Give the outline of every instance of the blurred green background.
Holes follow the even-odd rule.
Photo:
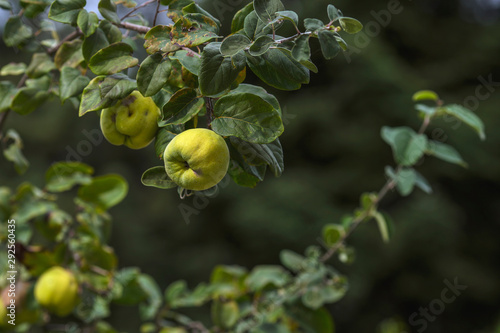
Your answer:
[[[393,242],[383,245],[375,223],[362,225],[348,241],[356,248],[356,260],[352,265],[333,264],[350,279],[350,290],[343,300],[330,307],[339,332],[377,332],[392,319],[402,321],[405,332],[423,332],[424,325],[411,325],[409,317],[441,296],[445,279],[468,287],[432,321],[427,321],[426,332],[493,332],[500,322],[500,120],[500,83],[483,89],[480,77],[500,82],[500,1],[423,0],[419,1],[339,0],[334,2],[346,15],[358,18],[366,25],[364,35],[345,37],[354,48],[330,62],[323,61],[316,43],[313,58],[321,72],[312,75],[310,84],[295,92],[284,92],[267,89],[278,96],[285,112],[286,129],[282,139],[285,155],[285,171],[281,179],[270,176],[255,189],[239,188],[232,183],[187,221],[181,213],[180,205],[195,207],[192,197],[181,201],[175,190],[165,191],[145,187],[140,184],[140,174],[149,167],[162,164],[155,157],[153,146],[137,152],[105,143],[89,144],[85,133],[98,129],[98,115],[94,113],[79,118],[76,110],[54,100],[28,116],[10,115],[5,128],[15,128],[25,140],[25,153],[32,165],[25,176],[19,177],[4,159],[0,160],[0,184],[14,187],[26,180],[42,186],[44,171],[54,162],[67,159],[71,151],[78,151],[82,161],[95,167],[96,174],[119,173],[130,182],[130,193],[124,202],[111,210],[114,220],[111,244],[118,254],[121,266],[137,266],[155,278],[163,289],[176,279],[185,279],[192,286],[207,279],[216,264],[236,264],[250,268],[256,265],[278,263],[279,250],[286,248],[301,252],[309,245],[316,244],[324,223],[339,221],[340,217],[356,208],[360,194],[365,191],[377,191],[384,183],[384,166],[393,163],[390,149],[379,137],[380,128],[385,125],[418,127],[420,123],[412,106],[411,95],[419,89],[434,89],[446,101],[472,107],[486,124],[487,141],[481,142],[471,129],[444,120],[433,124],[428,133],[456,146],[470,166],[466,169],[428,158],[419,170],[433,184],[434,194],[416,193],[405,199],[392,192],[380,206],[394,218],[396,228]],[[313,17],[327,19],[326,6],[331,2],[320,0],[284,0],[285,7],[298,12],[302,18]],[[233,13],[249,1],[237,0],[203,1],[203,6],[222,20],[227,33]],[[129,332],[137,331],[139,321],[136,309],[116,308],[110,321],[119,329]],[[0,42],[0,64],[30,60],[24,52],[8,49]],[[247,82],[261,83],[250,73]],[[390,8],[398,14],[380,15]],[[192,312],[202,320],[206,314]]]

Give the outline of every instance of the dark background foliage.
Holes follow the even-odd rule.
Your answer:
[[[111,243],[120,258],[120,266],[137,266],[155,277],[162,288],[177,279],[185,279],[192,286],[209,278],[212,268],[218,264],[235,264],[250,268],[256,265],[277,263],[279,251],[285,247],[301,253],[309,244],[316,244],[324,223],[335,222],[356,207],[361,192],[378,190],[384,183],[384,166],[392,162],[391,150],[379,137],[382,125],[418,127],[420,122],[412,106],[411,95],[417,90],[428,88],[437,91],[446,102],[456,102],[475,109],[486,124],[487,141],[481,142],[473,131],[452,121],[435,122],[430,129],[429,134],[456,146],[470,166],[466,169],[428,158],[419,170],[433,184],[434,192],[431,196],[418,191],[406,199],[392,193],[381,205],[395,220],[395,236],[389,245],[382,244],[375,223],[362,225],[348,241],[356,248],[356,260],[352,265],[334,264],[349,277],[350,290],[343,300],[330,307],[339,332],[374,332],[385,319],[395,318],[405,323],[407,332],[417,332],[423,325],[410,326],[409,317],[440,297],[446,281],[457,280],[468,288],[429,323],[426,332],[492,332],[500,320],[500,154],[500,119],[497,114],[500,103],[500,84],[482,89],[480,77],[500,82],[500,5],[498,1],[446,0],[400,1],[400,12],[377,21],[376,17],[394,1],[373,0],[339,1],[334,2],[346,15],[356,17],[365,24],[365,38],[346,36],[354,51],[328,62],[319,55],[313,57],[321,72],[312,75],[311,84],[296,92],[281,92],[265,87],[278,96],[286,113],[286,127],[282,140],[285,152],[285,173],[280,179],[269,177],[255,189],[239,188],[232,183],[207,203],[188,198],[181,202],[175,190],[163,191],[142,186],[139,177],[145,169],[162,163],[155,158],[153,145],[138,152],[104,143],[93,144],[84,133],[97,133],[99,116],[95,113],[79,118],[76,109],[53,100],[29,116],[11,115],[6,126],[18,130],[25,142],[25,153],[32,165],[23,179],[42,185],[45,170],[56,161],[78,158],[95,167],[97,174],[120,173],[130,182],[130,192],[124,203],[112,209],[114,223]],[[242,0],[205,1],[202,5],[221,19],[227,32],[233,13],[247,2]],[[287,7],[300,13],[301,17],[326,17],[327,0],[283,1]],[[111,321],[114,326],[128,332],[137,331],[138,319],[135,309],[115,309]],[[1,160],[0,184],[15,187],[22,181],[7,162]],[[8,49],[0,42],[1,64],[28,59],[26,54]],[[192,214],[187,220],[180,211],[187,206]],[[259,82],[250,73],[248,82]],[[196,312],[198,319],[207,315]]]

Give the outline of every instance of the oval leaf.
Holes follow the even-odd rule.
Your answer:
[[[115,74],[110,76],[99,76],[90,81],[86,88],[83,91],[82,98],[79,110],[79,116],[82,116],[86,113],[92,111],[96,111],[113,105],[117,101],[126,97],[134,90],[137,88],[136,81],[123,74]]]
[[[245,49],[251,45],[251,41],[246,36],[237,34],[226,37],[220,46],[220,51],[223,56],[234,56],[239,52]]]
[[[138,65],[138,59],[131,56],[133,49],[128,43],[119,42],[110,45],[99,51],[90,59],[89,67],[95,75],[105,75],[114,74],[126,69]]]
[[[94,178],[91,183],[80,187],[78,191],[78,197],[87,202],[94,204],[103,210],[106,210],[120,203],[125,197],[128,191],[128,185],[124,178],[118,175],[107,175]]]
[[[189,88],[183,88],[175,93],[163,109],[163,116],[164,120],[159,123],[160,128],[167,125],[179,125],[187,122],[200,112],[204,105],[204,100],[198,96],[196,90]]]
[[[273,106],[258,96],[250,93],[243,93],[239,94],[230,94],[219,99],[215,105],[214,110],[214,115],[215,119],[212,122],[212,127],[215,132],[223,136],[235,136],[249,142],[263,144],[272,142],[278,138],[284,130],[282,121],[279,113]]]
[[[309,83],[309,70],[303,65],[293,58],[290,51],[279,48],[280,49],[269,49],[269,51],[261,56],[255,58],[247,53],[247,63],[252,71],[263,81],[273,87],[283,90],[295,90],[300,89],[301,85]]]
[[[177,184],[170,179],[166,173],[165,168],[166,167],[161,166],[155,167],[149,169],[144,172],[141,178],[142,184],[146,186],[159,188],[162,189],[168,189],[177,187]]]
[[[210,43],[205,48],[202,53],[200,74],[199,79],[200,90],[204,96],[215,96],[230,88],[232,84],[237,78],[239,74],[245,67],[245,57],[240,52],[231,58],[227,58],[222,55],[220,51],[221,43]]]
[[[49,11],[48,17],[53,20],[59,22],[69,24],[75,24],[79,15],[80,11],[84,8],[86,4],[86,0],[55,0],[51,5]]]
[[[437,141],[429,141],[427,150],[426,151],[427,154],[434,156],[444,161],[462,166],[467,168],[467,164],[462,158],[458,151],[453,147],[447,144]]]
[[[74,68],[68,67],[63,67],[61,71],[60,83],[59,90],[60,97],[62,102],[66,100],[71,97],[77,96],[81,94],[86,86],[89,84],[90,80],[87,76],[82,76],[79,70]]]
[[[341,17],[339,20],[340,24],[344,31],[345,31],[350,34],[355,34],[359,32],[363,29],[363,25],[356,19],[348,17]]]
[[[154,95],[161,90],[161,88],[165,85],[172,70],[172,65],[169,58],[163,58],[162,53],[156,53],[144,59],[139,69],[137,75],[137,81],[138,89],[145,97]]]
[[[52,165],[47,171],[45,175],[46,187],[47,190],[53,192],[60,192],[70,190],[74,186],[78,184],[89,184],[93,181],[91,176],[94,171],[91,166],[77,162],[59,162]]]

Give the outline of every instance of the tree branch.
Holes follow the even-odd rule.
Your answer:
[[[130,30],[135,31],[141,33],[146,33],[151,29],[148,27],[142,26],[126,22],[121,22],[123,23],[115,24],[115,25],[121,28]]]
[[[153,26],[156,26],[156,22],[159,11],[160,4],[160,0],[157,0],[157,4],[155,12],[154,20],[153,21]]]
[[[74,32],[68,35],[56,45],[48,50],[47,51],[48,54],[51,55],[55,54],[58,50],[64,43],[75,39],[81,36],[82,32],[80,29],[76,29]]]
[[[121,18],[122,21],[126,18],[128,17],[141,8],[142,8],[152,3],[156,2],[156,0],[151,0],[147,1],[142,4],[137,6],[126,14]]]
[[[368,210],[353,220],[349,228],[346,232],[334,246],[328,249],[328,250],[320,259],[321,262],[324,262],[330,259],[344,244],[346,240],[360,224],[368,218],[373,217]],[[388,193],[390,191],[396,187],[397,183],[394,179],[389,179],[385,184],[380,190],[377,195],[372,206],[376,208],[379,203]],[[430,124],[431,116],[427,115],[425,118],[418,133],[423,134],[426,130]],[[402,170],[403,166],[399,164],[396,169],[396,175]]]

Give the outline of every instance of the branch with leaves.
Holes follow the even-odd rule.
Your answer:
[[[238,185],[253,188],[265,179],[266,172],[279,177],[284,169],[283,151],[279,138],[284,131],[283,116],[279,101],[263,87],[245,83],[247,71],[252,71],[264,84],[280,90],[294,91],[309,83],[311,73],[319,70],[311,60],[311,38],[318,38],[323,58],[332,59],[348,47],[340,33],[358,33],[363,27],[356,19],[347,17],[332,4],[326,8],[327,24],[316,18],[299,19],[298,13],[287,10],[279,0],[254,0],[236,13],[231,23],[231,35],[220,37],[221,22],[192,0],[147,1],[140,5],[128,0],[101,0],[98,7],[103,19],[85,9],[85,1],[56,0],[49,3],[22,3],[23,9],[5,22],[4,41],[7,46],[33,52],[30,64],[14,63],[5,65],[0,72],[2,76],[22,76],[17,86],[6,80],[0,82],[0,133],[10,112],[24,117],[37,110],[50,96],[75,105],[80,116],[93,112],[102,112],[121,102],[134,103],[138,92],[156,107],[161,115],[155,126],[155,160],[162,159],[165,148],[177,135],[189,129],[204,126],[224,138],[230,152],[228,176]],[[460,165],[466,164],[453,147],[426,137],[425,132],[433,119],[446,115],[455,117],[472,127],[484,139],[484,126],[474,113],[458,105],[444,105],[435,92],[423,91],[413,96],[423,122],[418,133],[408,127],[382,128],[381,136],[393,149],[397,168],[386,167],[387,182],[379,192],[362,194],[360,208],[337,224],[325,225],[321,247],[313,244],[302,255],[284,249],[280,255],[282,265],[258,266],[249,271],[241,267],[220,265],[214,268],[209,282],[200,284],[191,290],[184,281],[176,281],[167,286],[164,293],[152,277],[135,268],[119,268],[112,248],[107,245],[111,220],[106,210],[122,201],[128,190],[126,182],[118,175],[93,177],[93,168],[83,163],[63,162],[54,164],[47,171],[43,188],[25,182],[14,191],[0,186],[0,240],[8,240],[6,221],[15,220],[19,228],[17,257],[22,283],[33,285],[51,266],[62,266],[74,273],[78,281],[81,300],[72,313],[71,327],[84,332],[116,332],[106,321],[111,305],[137,305],[142,322],[141,332],[333,332],[333,320],[324,305],[338,302],[348,290],[347,278],[326,262],[336,254],[344,264],[352,260],[353,249],[346,245],[346,240],[360,224],[373,219],[377,222],[384,240],[390,237],[390,224],[385,214],[379,211],[379,203],[393,188],[408,196],[416,186],[429,193],[430,185],[413,167],[426,154]],[[18,133],[10,129],[0,138],[4,155],[21,175],[29,167],[21,151],[23,143]],[[50,317],[51,309],[44,308],[34,299],[32,287],[21,310],[25,323],[55,329]],[[162,165],[147,170],[142,176],[143,185],[165,189],[177,188],[182,198],[193,194],[170,179]],[[182,310],[210,304],[212,322],[201,322],[187,317]],[[62,211],[57,199],[76,187],[75,214]],[[139,14],[140,10],[156,3],[152,26]],[[48,7],[48,18],[40,28],[24,23],[41,15]],[[61,39],[52,21],[70,26],[75,30]],[[167,15],[173,22],[169,25],[156,25],[157,17],[165,12],[160,6],[168,6]],[[149,55],[141,60],[133,53],[138,40]],[[217,185],[195,194],[210,197],[217,193]],[[117,3],[130,9],[120,18],[117,13]],[[293,28],[291,35],[279,36],[286,24]],[[9,2],[0,1],[0,9],[12,10]],[[138,74],[129,75],[135,66]]]

